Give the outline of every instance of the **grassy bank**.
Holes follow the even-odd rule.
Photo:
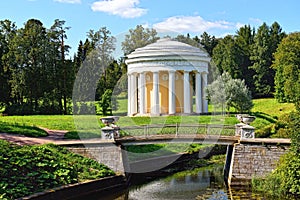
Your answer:
[[[128,153],[128,159],[132,161],[136,161],[141,160],[148,159],[156,157],[171,155],[182,153],[190,154],[198,152],[203,149],[208,147],[212,145],[192,144],[175,144],[170,143],[168,144],[158,144],[142,145],[138,145],[126,146],[126,150]]]
[[[0,140],[0,167],[1,171],[0,176],[0,199],[14,199],[63,185],[92,180],[108,176],[114,175],[114,172],[107,167],[95,161],[70,152],[63,148],[50,144],[46,145],[26,146],[17,146],[4,141]]]
[[[37,115],[35,116],[0,116],[0,122],[4,122],[9,125],[13,126],[17,125],[43,127],[54,130],[66,130],[71,132],[67,134],[67,137],[71,139],[78,138],[78,131],[81,138],[99,137],[101,124],[100,121],[101,116],[92,116],[92,117],[99,119],[96,123],[91,122],[91,116],[85,116],[80,116],[80,124],[74,123],[74,119],[72,115]],[[172,116],[150,117],[121,117],[118,123],[121,127],[141,125],[152,124],[174,124],[178,123],[183,124],[215,124],[234,125],[238,122],[233,113],[230,115],[222,116],[218,115],[200,116]],[[256,115],[256,120],[251,124],[257,129],[259,134],[263,136],[269,136],[274,129],[274,125],[281,117],[295,109],[293,104],[289,103],[278,103],[275,99],[269,98],[264,99],[253,99],[254,107],[251,114]],[[119,99],[120,111],[112,113],[116,115],[126,112],[126,103],[123,103],[128,100],[124,99]],[[265,132],[270,132],[266,134]]]

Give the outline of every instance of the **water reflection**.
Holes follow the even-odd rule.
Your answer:
[[[252,194],[251,192],[235,191],[228,191],[224,185],[223,176],[223,167],[219,166],[211,169],[196,169],[196,170],[180,172],[168,177],[153,181],[143,185],[130,188],[126,193],[116,199],[117,200],[142,200],[146,199],[153,200],[165,200],[182,199],[187,200],[191,199],[195,200],[210,199],[216,199],[220,200],[231,199],[264,199],[256,195]]]

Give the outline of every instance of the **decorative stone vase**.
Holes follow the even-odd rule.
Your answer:
[[[242,122],[248,125],[254,121],[255,120],[255,116],[242,116]]]
[[[117,137],[119,137],[120,127],[119,127],[113,123],[117,122],[119,119],[119,117],[115,116],[112,116],[108,117],[104,117],[100,119],[103,124],[105,124],[105,127],[101,128],[102,134],[102,139],[113,139]]]
[[[116,121],[115,120],[113,117],[103,117],[105,118],[101,118],[102,123],[108,126],[112,123]]]
[[[235,135],[240,135],[242,141],[243,137],[244,139],[249,138],[255,138],[255,128],[251,126],[250,127],[250,122],[251,123],[255,120],[255,116],[245,115],[240,114],[236,115],[236,117],[241,123],[235,125],[236,129],[236,131]]]

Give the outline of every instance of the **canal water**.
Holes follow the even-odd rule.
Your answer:
[[[154,180],[141,185],[135,186],[131,186],[129,190],[123,192],[123,194],[113,200],[175,200],[173,199],[182,200],[202,200],[207,199],[211,200],[242,199],[264,199],[260,196],[252,193],[248,191],[244,191],[240,190],[238,191],[228,190],[224,184],[223,173],[223,166],[217,166],[210,168],[200,168],[188,171],[179,172],[167,177]]]

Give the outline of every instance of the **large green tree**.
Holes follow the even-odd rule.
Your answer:
[[[110,88],[109,84],[110,84],[109,80],[112,75],[108,70],[109,66],[113,63],[114,59],[112,55],[115,49],[115,45],[116,41],[115,37],[111,35],[111,32],[105,27],[101,27],[98,31],[90,30],[88,34],[88,37],[91,42],[91,46],[93,50],[90,55],[94,54],[96,54],[92,56],[99,61],[97,61],[100,65],[100,69],[98,69],[101,73],[98,80],[97,81],[97,86],[96,99],[99,100],[104,93],[108,88]],[[118,77],[113,77],[116,78]]]
[[[70,60],[65,59],[68,54],[70,47],[64,43],[67,38],[66,32],[71,28],[65,26],[65,21],[56,19],[48,32],[50,36],[53,55],[49,56],[53,59],[52,67],[53,66],[52,76],[53,84],[57,86],[56,91],[57,91],[55,95],[57,97],[60,108],[64,114],[67,114],[67,105],[68,101],[71,97],[72,80],[74,75],[72,68],[72,65],[70,65]]]
[[[253,77],[254,80],[255,90],[256,93],[262,95],[271,95],[274,91],[274,80],[275,72],[273,68],[271,68],[272,63],[274,59],[273,54],[276,50],[278,45],[281,41],[285,34],[281,32],[281,28],[277,22],[274,22],[270,28],[265,22],[260,26],[254,38],[254,43],[252,47],[251,62],[252,60],[253,64],[250,68],[254,70],[255,73]]]
[[[127,55],[134,51],[134,50],[138,48],[143,47],[154,42],[158,40],[160,38],[157,36],[157,32],[155,29],[145,28],[141,25],[137,25],[135,29],[130,29],[128,34],[125,35],[125,39],[122,43],[122,49],[124,53],[124,55]]]
[[[287,101],[295,103],[297,109],[300,110],[300,32],[290,33],[286,38],[283,39],[274,55],[275,56],[275,60],[272,68],[276,70],[275,83],[276,94],[275,97],[281,102],[287,102]]]
[[[46,29],[41,21],[34,19],[30,19],[24,25],[24,27],[17,29],[14,24],[7,20],[1,22],[1,35],[6,37],[0,37],[4,45],[0,45],[4,47],[1,53],[0,71],[8,84],[8,89],[4,90],[5,95],[1,95],[7,99],[0,102],[6,102],[6,112],[13,114],[63,113],[67,113],[67,102],[71,95],[72,84],[74,77],[74,73],[72,61],[66,58],[68,47],[65,43],[66,35],[66,30],[69,28],[64,27],[64,21],[56,20],[50,29]]]
[[[8,55],[10,48],[10,42],[14,36],[15,36],[17,27],[16,27],[15,23],[12,22],[8,20],[3,20],[5,21],[0,21],[0,95],[0,105],[3,104],[7,106],[10,102],[12,100],[11,95],[11,84],[10,82],[11,78],[11,74],[10,63],[15,63],[15,61],[14,57],[12,57],[8,56]]]
[[[41,21],[35,19],[31,19],[26,22],[25,27],[18,30],[16,35],[12,41],[14,48],[10,53],[15,55],[18,66],[12,70],[13,76],[16,80],[14,80],[13,89],[18,93],[22,95],[33,109],[36,110],[38,107],[38,103],[44,92],[44,88],[47,83],[45,82],[46,77],[44,61],[46,60],[45,48],[49,45],[49,41],[47,40],[47,36],[46,29],[43,25]]]
[[[245,25],[238,30],[235,37],[235,42],[239,49],[239,58],[240,56],[239,70],[242,72],[241,79],[245,80],[246,85],[247,85],[252,93],[256,92],[255,91],[255,88],[253,83],[253,79],[254,71],[248,67],[253,65],[252,61],[250,59],[251,53],[251,48],[254,42],[255,30],[249,25]]]
[[[206,32],[205,32],[199,37],[202,39],[199,39],[199,43],[204,47],[209,54],[211,57],[213,53],[213,49],[217,46],[218,42],[218,41],[215,37],[210,35]],[[197,37],[196,37],[193,39],[197,41]]]
[[[231,76],[233,78],[237,78],[242,79],[243,77],[243,72],[240,67],[242,62],[242,60],[241,56],[242,52],[238,45],[236,44],[234,36],[229,35],[219,41],[218,45],[214,48],[213,52],[213,56],[212,58],[218,69],[221,75],[224,72],[228,72]]]

